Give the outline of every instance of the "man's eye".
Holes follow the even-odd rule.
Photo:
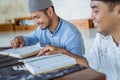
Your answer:
[[[38,19],[41,17],[37,16],[34,18]]]
[[[32,17],[32,19],[39,19],[41,17],[37,16],[33,16],[35,17]]]

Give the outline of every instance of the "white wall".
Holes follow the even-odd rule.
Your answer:
[[[55,7],[56,13],[61,17],[65,19],[78,19],[85,18],[89,18],[90,16],[91,11],[89,6],[90,2],[90,0],[52,0]],[[20,17],[29,16],[27,5],[27,0],[0,0],[0,23],[4,23],[6,19],[12,19],[12,20],[16,17]]]
[[[89,18],[90,16],[91,10],[89,6],[90,4],[90,0],[52,0],[54,4],[56,11],[56,12],[59,16],[64,18],[67,19],[74,19]]]
[[[6,19],[12,19],[12,20],[16,17],[28,16],[29,14],[27,10],[27,0],[0,0],[0,23],[4,23]]]

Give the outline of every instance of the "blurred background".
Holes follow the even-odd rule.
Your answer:
[[[15,36],[20,35],[26,35],[35,29],[36,27],[32,21],[31,17],[30,19],[30,13],[29,15],[27,4],[27,0],[0,0],[0,47],[5,46],[10,46],[10,42]],[[89,19],[90,19],[91,11],[90,4],[90,0],[52,0],[55,8],[55,10],[58,16],[67,20],[74,24],[80,31],[82,34],[84,41],[86,50],[90,50],[89,49],[94,41],[94,40],[96,33],[94,29],[94,25],[92,23]]]
[[[61,17],[65,19],[78,19],[89,18],[90,16],[91,10],[89,6],[90,4],[90,0],[52,0],[55,7],[55,10],[57,14]],[[5,21],[10,19],[13,23],[13,19],[19,17],[25,17],[30,15],[28,11],[27,2],[27,0],[0,0],[0,23],[4,23]]]

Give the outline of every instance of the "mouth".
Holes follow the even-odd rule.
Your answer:
[[[40,26],[42,29],[45,29],[45,27],[44,23],[41,23]]]
[[[96,27],[97,29],[98,22],[97,21],[93,21],[95,29]]]

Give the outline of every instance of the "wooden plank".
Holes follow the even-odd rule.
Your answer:
[[[14,31],[14,24],[0,24],[0,31]]]
[[[97,72],[89,68],[81,71],[80,71],[72,73],[68,75],[65,75],[65,76],[54,79],[55,80],[106,80],[106,78],[104,74]]]
[[[74,25],[80,30],[91,29],[89,28],[94,28],[94,26],[92,20],[88,19],[81,19],[77,20],[69,20],[69,22],[70,22]]]
[[[27,25],[29,26],[17,25],[15,27],[15,31],[32,31],[36,29],[38,27],[33,25],[34,26]]]

